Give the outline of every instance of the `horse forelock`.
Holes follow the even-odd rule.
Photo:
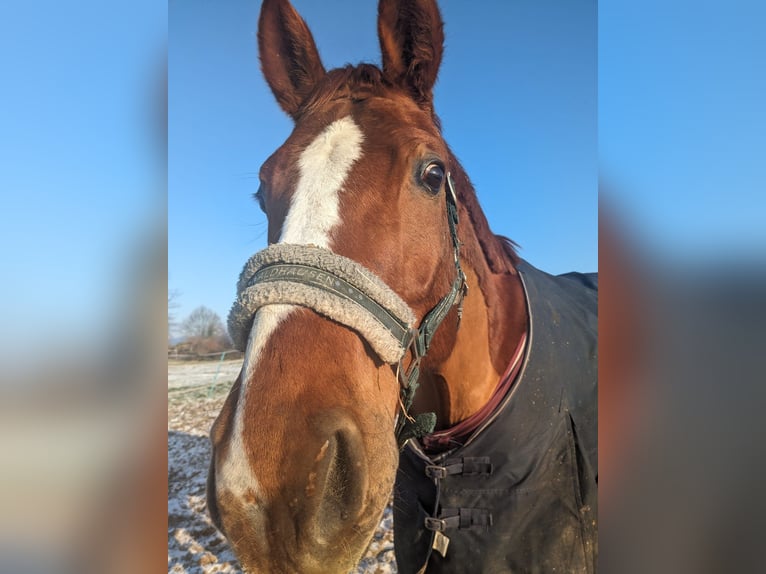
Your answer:
[[[295,116],[296,123],[309,114],[313,114],[327,106],[330,102],[343,99],[354,100],[362,100],[377,95],[383,95],[390,86],[385,80],[381,70],[372,64],[360,64],[356,66],[350,65],[328,71],[301,105]]]
[[[397,93],[411,97],[402,87],[391,83],[380,68],[372,64],[366,63],[361,63],[357,65],[348,65],[328,71],[302,104],[294,117],[296,122],[308,115],[315,113],[334,101],[345,99],[351,101],[362,101],[371,97],[384,97]],[[430,114],[431,120],[436,129],[441,133],[441,121],[430,107],[424,109]],[[411,100],[419,106],[421,105]]]

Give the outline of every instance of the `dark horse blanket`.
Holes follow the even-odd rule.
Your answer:
[[[524,286],[530,318],[528,345],[519,376],[497,409],[461,447],[429,458],[417,442],[411,440],[401,453],[395,489],[395,549],[399,572],[405,574],[423,571],[456,573],[543,572],[595,572],[597,549],[597,275],[572,273],[553,277],[523,262],[518,266]]]

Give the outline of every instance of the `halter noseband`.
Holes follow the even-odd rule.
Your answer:
[[[384,362],[395,365],[400,388],[400,411],[394,431],[400,448],[409,438],[422,436],[433,431],[436,421],[435,413],[425,413],[412,417],[409,413],[419,383],[420,363],[428,351],[434,334],[453,306],[458,305],[458,321],[462,313],[462,301],[467,291],[466,278],[460,264],[459,252],[457,199],[451,175],[446,173],[446,200],[449,230],[453,246],[456,277],[449,292],[427,313],[418,327],[414,327],[415,315],[406,303],[376,275],[358,263],[321,247],[305,245],[275,244],[255,254],[245,265],[238,283],[238,296],[228,316],[229,331],[238,349],[245,350],[256,311],[261,307],[273,304],[293,304],[307,307],[359,332]],[[409,351],[411,358],[405,368],[405,359]]]

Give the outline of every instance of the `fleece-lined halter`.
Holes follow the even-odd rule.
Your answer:
[[[457,200],[452,179],[448,172],[446,179],[446,199],[449,229],[453,246],[456,277],[449,292],[425,315],[418,328],[414,327],[416,317],[410,307],[373,272],[356,262],[319,246],[276,243],[255,254],[246,264],[240,276],[237,288],[238,296],[229,314],[228,321],[229,331],[237,349],[245,350],[256,311],[263,306],[277,304],[290,304],[303,306],[353,329],[363,336],[383,362],[396,366],[400,388],[401,412],[397,420],[395,432],[400,448],[409,438],[422,436],[433,431],[436,423],[436,413],[425,413],[412,417],[409,413],[419,382],[419,362],[426,355],[435,332],[453,306],[460,305],[459,318],[462,311],[462,301],[467,291],[465,276],[460,264],[459,253]],[[404,364],[408,350],[411,354],[409,363]]]

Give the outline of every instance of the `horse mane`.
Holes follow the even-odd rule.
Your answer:
[[[464,206],[468,214],[473,229],[482,251],[483,256],[491,271],[498,274],[515,273],[515,268],[520,260],[517,251],[518,244],[504,236],[494,234],[491,230],[485,215],[480,205],[475,189],[466,172],[451,150],[450,150],[453,178],[455,182],[459,203]],[[466,256],[471,257],[470,251]]]
[[[350,64],[343,67],[330,70],[318,84],[301,105],[295,116],[296,121],[301,117],[313,113],[335,100],[343,99],[362,100],[374,96],[384,97],[387,91],[398,89],[388,81],[380,68],[371,64],[363,63],[355,66]],[[454,167],[452,175],[456,185],[459,201],[465,207],[486,262],[493,273],[515,273],[515,266],[520,260],[516,250],[518,245],[507,237],[493,234],[485,215],[479,204],[478,198],[472,183],[450,148],[450,164]],[[431,118],[440,133],[442,132],[440,118],[430,109]],[[470,260],[475,254],[466,251],[466,255]]]

